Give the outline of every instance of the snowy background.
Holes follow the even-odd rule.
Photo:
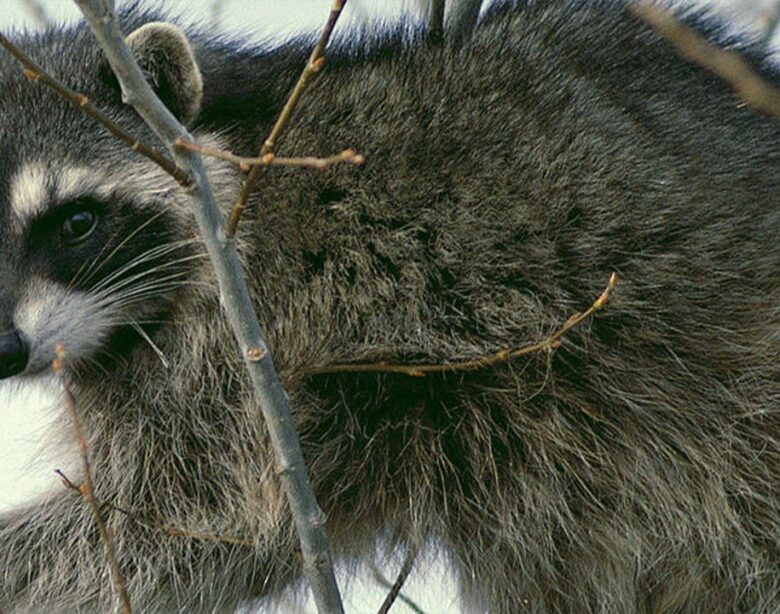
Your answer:
[[[52,472],[56,468],[69,466],[73,459],[48,457],[40,444],[55,410],[55,393],[50,384],[22,387],[17,384],[2,384],[0,390],[0,512],[34,498],[39,493],[52,488],[63,488]],[[257,37],[281,39],[299,31],[320,28],[329,11],[331,0],[159,0],[157,4],[167,7],[193,23],[212,23],[216,28]],[[443,561],[431,551],[419,560],[403,592],[428,614],[460,611],[454,583]],[[78,12],[69,0],[0,0],[0,29],[35,28],[39,23],[34,6],[41,6],[48,18],[59,22],[77,18]],[[419,0],[350,0],[338,29],[343,32],[358,23],[374,20],[379,28],[382,21],[389,22],[401,19],[403,14],[419,18]],[[720,11],[739,28],[749,28],[760,38],[777,18],[778,0],[711,0],[697,4],[707,4]],[[366,569],[347,586],[345,606],[348,612],[363,613],[376,612],[386,592],[377,582],[371,570]],[[393,614],[413,613],[415,609],[397,601]],[[399,562],[381,571],[393,581]],[[282,611],[301,608],[286,601],[279,606]],[[315,612],[314,606],[310,603],[302,607],[305,612]]]

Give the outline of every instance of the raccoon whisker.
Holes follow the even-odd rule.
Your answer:
[[[101,356],[106,358],[111,361],[114,361],[124,366],[127,366],[127,357],[114,351],[110,351],[106,349],[101,349],[96,356]],[[89,363],[99,368],[103,371],[105,368],[99,362],[95,356],[87,359]]]
[[[105,308],[120,309],[167,294],[183,286],[192,285],[186,282],[182,282],[163,287],[153,287],[134,293],[117,297],[105,297],[98,305]]]
[[[169,282],[171,283],[156,285],[151,285],[116,295],[109,295],[102,297],[99,304],[104,307],[118,308],[133,304],[143,300],[147,300],[168,293],[181,287],[188,284],[185,282]]]
[[[117,319],[112,322],[117,326],[132,326],[133,324],[137,324],[141,326],[155,326],[159,325],[170,324],[170,322],[166,320],[158,319],[143,319],[139,320],[131,319]]]
[[[137,256],[127,263],[96,284],[92,290],[98,289],[112,282],[117,278],[122,276],[141,264],[163,256],[192,242],[193,241],[184,241],[178,242],[170,243],[155,247]],[[203,256],[198,254],[176,259],[158,266],[170,266]]]
[[[172,269],[175,271],[178,265],[201,258],[202,256],[198,255],[194,255],[161,264],[146,270],[133,274],[128,277],[115,279],[111,280],[112,283],[101,283],[92,288],[92,292],[97,295],[112,293],[116,293],[123,289],[148,279],[154,279],[156,274],[167,273],[166,269]],[[177,275],[187,275],[186,271],[178,270]]]
[[[150,224],[161,217],[164,213],[164,209],[160,211],[151,217],[128,234],[105,258],[101,260],[99,266],[97,263],[102,256],[109,244],[107,243],[103,246],[95,258],[87,265],[84,271],[84,267],[80,268],[70,284],[75,285],[79,280],[79,276],[83,270],[85,277],[83,281],[87,283],[89,279],[93,276],[123,247],[135,236]]]
[[[97,282],[97,285],[103,285],[137,267],[145,263],[165,256],[185,246],[191,242],[187,241],[166,244],[157,246],[138,255],[102,279]],[[76,282],[85,285],[94,278],[98,271],[106,261],[105,260],[89,275]]]
[[[85,284],[96,275],[99,270],[115,256],[120,247],[118,245],[107,257],[101,257],[103,253],[99,254],[89,263],[87,270],[80,279],[78,273],[71,282],[71,285],[78,283]],[[185,239],[157,245],[133,257],[129,262],[124,264],[120,270],[130,266],[139,261],[143,261],[149,258],[151,254],[159,252],[166,253],[171,249],[192,243],[196,241],[195,239]],[[122,241],[124,242],[133,237],[128,237]]]
[[[97,360],[93,357],[88,356],[80,358],[77,362],[77,367],[79,363],[86,363],[100,371],[103,374],[107,376],[109,375],[108,369],[104,366]]]
[[[209,285],[204,282],[195,280],[186,280],[187,272],[183,271],[175,271],[173,272],[168,272],[160,276],[149,276],[145,279],[141,277],[132,281],[137,283],[119,283],[94,293],[95,297],[102,298],[106,297],[115,298],[128,295],[138,291],[161,285],[168,283],[174,283],[178,286],[188,281],[193,285]]]
[[[156,269],[145,271],[127,278],[118,280],[113,284],[106,287],[96,289],[93,294],[97,296],[116,295],[126,291],[130,291],[134,288],[138,288],[150,283],[160,282],[183,277],[187,275],[187,271],[176,271],[175,268],[173,272],[164,271],[164,269],[170,267],[162,267],[158,270]],[[161,276],[154,275],[162,272]]]
[[[161,350],[152,340],[139,324],[134,321],[131,325],[136,331],[149,345],[158,357],[165,368],[165,369],[169,369],[170,365],[164,354]]]

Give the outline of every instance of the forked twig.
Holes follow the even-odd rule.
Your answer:
[[[765,49],[769,49],[775,36],[780,28],[780,2],[775,1],[774,6],[768,10],[764,20],[765,24],[763,34],[759,42],[759,46]]]
[[[82,110],[91,116],[110,133],[135,151],[147,157],[169,174],[183,187],[191,186],[191,177],[173,162],[151,146],[141,141],[125,130],[89,101],[87,97],[71,89],[59,81],[47,74],[45,70],[1,33],[0,35],[0,45],[24,67],[23,75],[34,82],[39,82],[52,90],[61,97]]]
[[[340,163],[350,163],[356,165],[364,164],[364,157],[350,149],[346,149],[338,154],[326,158],[310,157],[298,157],[294,158],[278,157],[271,153],[261,157],[242,157],[225,150],[211,148],[192,142],[179,139],[174,143],[174,147],[191,151],[207,156],[232,162],[238,165],[242,170],[247,171],[252,167],[263,166],[270,166],[304,168],[321,170]]]
[[[52,20],[43,4],[40,0],[19,0],[25,9],[35,21],[39,28],[46,28],[52,24]]]
[[[504,349],[490,355],[467,361],[438,364],[394,364],[382,362],[333,365],[313,368],[303,371],[304,376],[350,372],[375,372],[394,373],[414,377],[423,377],[429,374],[466,371],[473,371],[509,361],[509,360],[544,350],[551,351],[558,348],[564,335],[583,321],[590,317],[605,306],[618,283],[618,275],[613,272],[605,289],[597,300],[586,311],[572,315],[559,330],[543,340],[517,349]]]
[[[740,53],[721,49],[708,42],[705,38],[681,23],[668,11],[657,6],[643,3],[629,4],[629,10],[652,27],[675,47],[679,55],[709,70],[728,82],[745,103],[769,115],[780,118],[780,89],[773,86],[754,70]]]
[[[323,52],[329,41],[333,31],[347,0],[333,0],[331,10],[327,21],[303,71],[300,76],[269,135],[263,143],[258,158],[262,158],[270,153],[274,153],[277,144],[288,124],[298,103],[310,80],[322,67],[324,63]],[[258,180],[263,165],[253,167],[246,179],[236,202],[227,220],[225,231],[226,237],[233,237],[247,204],[248,199]]]
[[[386,588],[389,588],[389,592],[378,611],[378,614],[387,614],[395,602],[399,597],[411,608],[417,613],[421,614],[422,610],[413,602],[401,594],[401,589],[411,573],[418,551],[418,547],[413,547],[408,550],[401,568],[395,582],[391,585],[387,579],[375,568],[373,569],[375,580]]]
[[[229,0],[211,0],[210,7],[210,17],[211,25],[216,28],[221,27],[222,23],[222,18],[225,6]]]
[[[448,36],[457,42],[461,42],[467,38],[472,34],[476,27],[481,9],[482,0],[450,0],[451,6],[447,20],[446,28]]]
[[[81,10],[119,81],[127,103],[133,107],[172,153],[177,164],[192,175],[193,183],[188,193],[193,205],[194,215],[213,266],[224,312],[238,342],[271,442],[279,468],[278,473],[286,494],[300,541],[304,571],[319,611],[323,613],[342,614],[343,607],[333,568],[325,526],[325,517],[313,494],[297,433],[291,416],[289,399],[280,382],[272,361],[255,312],[235,243],[224,235],[225,225],[206,173],[202,158],[196,153],[174,147],[178,139],[192,142],[193,138],[158,98],[151,88],[127,44],[115,12],[113,0],[74,0]]]
[[[430,11],[428,36],[430,41],[437,44],[443,43],[444,34],[445,0],[431,0]]]
[[[81,486],[77,487],[68,480],[68,485],[78,491],[88,504],[93,514],[102,541],[106,551],[112,580],[124,614],[131,614],[130,600],[120,571],[111,537],[100,512],[100,506],[94,494],[94,489],[88,452],[88,445],[83,433],[81,422],[75,398],[62,372],[65,358],[64,348],[58,344],[55,349],[56,357],[52,364],[52,369],[62,385],[65,402],[75,433],[80,452],[84,474],[84,481]]]
[[[121,514],[142,525],[159,531],[174,537],[179,537],[203,541],[209,541],[249,546],[254,546],[253,542],[239,537],[208,532],[194,531],[175,527],[152,520],[110,502],[104,502],[96,499],[99,508],[108,508]],[[66,487],[81,495],[82,487],[73,483],[61,470],[57,469],[55,473],[59,476]]]

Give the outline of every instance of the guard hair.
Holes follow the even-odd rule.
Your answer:
[[[366,157],[363,166],[336,165],[322,172],[270,167],[252,195],[236,238],[254,305],[284,385],[336,560],[351,568],[383,551],[400,554],[432,542],[446,554],[460,585],[466,612],[780,612],[780,213],[780,125],[741,103],[727,84],[682,58],[619,1],[527,0],[488,9],[470,37],[436,46],[407,28],[334,45],[288,126],[280,154],[327,156],[351,146]],[[109,136],[85,114],[21,75],[18,66],[2,54],[0,77],[0,373],[20,379],[45,373],[54,339],[64,330],[72,353],[65,376],[77,399],[96,488],[133,606],[139,612],[230,612],[259,600],[260,608],[303,583],[299,545],[265,428],[185,194],[163,171]],[[131,44],[158,91],[198,141],[253,156],[273,125],[312,48],[308,36],[278,45],[252,44],[168,24],[170,16],[135,6],[121,17]],[[108,612],[115,600],[95,522],[81,497],[66,488],[0,516],[0,611],[7,612]],[[13,38],[44,67],[146,142],[161,145],[106,75],[104,57],[84,23]],[[541,341],[593,304],[614,271],[621,280],[606,307],[566,333],[558,347],[485,366],[415,377],[399,373],[327,370],[346,363],[436,364],[471,361]],[[780,81],[766,55],[742,40],[727,39],[712,18],[688,14],[684,20],[713,40],[737,48],[772,84]],[[217,200],[228,209],[242,186],[242,171],[225,161],[207,161]],[[70,423],[62,406],[57,431],[72,444]]]

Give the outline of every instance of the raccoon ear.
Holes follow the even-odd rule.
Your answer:
[[[172,24],[163,22],[151,22],[140,27],[127,37],[126,42],[133,52],[137,61],[159,98],[182,123],[189,124],[200,114],[203,92],[202,76],[191,46],[184,32],[178,27]]]

